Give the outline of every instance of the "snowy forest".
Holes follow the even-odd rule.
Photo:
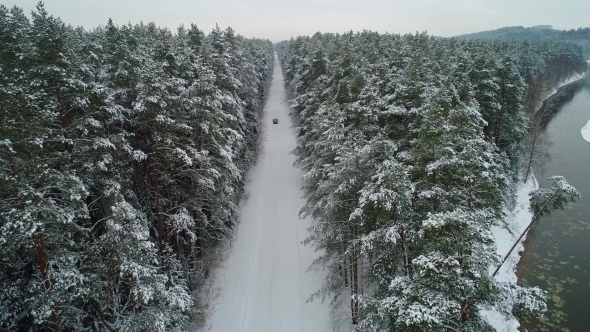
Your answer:
[[[517,185],[530,179],[540,147],[540,125],[535,115],[543,100],[561,83],[586,71],[585,53],[580,43],[539,40],[497,40],[440,38],[424,33],[402,35],[371,32],[319,33],[273,44],[269,40],[243,37],[231,28],[214,28],[208,34],[193,24],[173,30],[150,23],[115,25],[112,20],[94,29],[74,27],[53,16],[40,3],[30,15],[19,8],[0,7],[0,331],[187,331],[207,320],[211,303],[200,293],[212,284],[223,246],[236,236],[241,204],[251,193],[246,190],[246,174],[268,151],[264,171],[272,170],[275,203],[252,199],[252,217],[273,232],[251,232],[250,238],[261,242],[272,236],[295,245],[278,248],[246,244],[239,248],[250,261],[237,263],[235,285],[247,284],[249,289],[234,287],[227,309],[217,319],[238,321],[243,331],[267,318],[273,325],[315,318],[302,308],[305,300],[330,302],[334,317],[349,322],[355,332],[408,331],[495,331],[485,317],[485,310],[495,309],[505,316],[529,319],[543,314],[547,307],[545,290],[496,280],[494,269],[502,264],[492,227],[506,226],[506,214],[515,204]],[[580,197],[562,176],[554,176],[554,187],[530,191],[531,211],[542,216]],[[290,173],[292,159],[303,172],[304,205],[299,216],[312,224],[306,235],[278,236],[292,220],[279,209],[302,205],[286,194],[285,186],[301,188],[301,173]],[[299,247],[301,239],[318,254],[309,269],[321,272],[321,288],[308,291]],[[279,117],[290,112],[283,101],[286,87],[294,128],[283,118],[267,131],[262,122],[265,99],[274,92],[273,114]],[[274,316],[248,307],[251,298],[271,307],[279,301],[293,301]],[[277,139],[274,150],[264,150],[262,132]],[[282,292],[286,273],[293,276],[290,292]],[[274,270],[282,269],[279,282],[272,286]],[[275,81],[281,89],[270,88],[275,63]],[[251,286],[256,277],[265,290]]]
[[[215,29],[207,35],[194,25],[179,28],[175,32],[149,24],[115,26],[112,21],[91,31],[73,27],[52,16],[39,4],[30,19],[21,9],[0,6],[0,290],[0,331],[184,331],[190,321],[199,315],[201,306],[196,295],[216,258],[209,253],[211,248],[230,233],[236,221],[237,205],[243,192],[244,174],[256,157],[264,95],[273,69],[273,44],[268,40],[244,38],[231,29]]]
[[[586,56],[590,56],[590,27],[566,30],[558,30],[543,26],[529,27],[515,26],[513,27],[506,27],[495,30],[485,31],[457,36],[457,39],[463,39],[470,40],[495,39],[507,41],[568,41],[577,44],[581,46]]]
[[[462,41],[430,37],[425,33],[405,35],[365,33],[328,34],[317,33],[311,37],[298,37],[277,45],[293,110],[292,116],[298,124],[297,165],[303,169],[306,204],[301,211],[301,216],[314,218],[306,243],[323,252],[311,268],[328,271],[323,287],[311,296],[312,300],[329,299],[334,309],[348,307],[347,316],[358,331],[495,331],[482,316],[482,310],[495,308],[507,315],[530,317],[542,314],[546,308],[544,290],[496,281],[489,270],[500,263],[491,227],[505,223],[505,208],[512,205],[517,181],[526,181],[529,152],[536,147],[529,138],[535,136],[533,116],[543,98],[561,81],[586,69],[582,48],[575,44],[551,42]],[[576,193],[560,176],[555,181],[567,194],[562,202],[576,198]]]

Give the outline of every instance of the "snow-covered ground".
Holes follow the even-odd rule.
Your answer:
[[[295,132],[288,115],[289,110],[284,101],[283,75],[275,54],[274,75],[264,113],[264,137],[259,158],[256,165],[250,170],[246,187],[248,197],[241,208],[240,222],[227,259],[218,270],[214,271],[219,297],[213,300],[212,311],[204,330],[220,332],[284,332],[333,331],[328,301],[323,304],[319,301],[307,303],[308,296],[320,288],[325,277],[323,273],[305,272],[318,254],[300,243],[306,238],[310,221],[298,219],[298,212],[303,205],[302,172],[293,166],[294,158],[290,153],[296,146]],[[272,124],[272,118],[278,118],[279,124]]]
[[[534,189],[538,189],[538,183],[534,176],[533,176],[525,183],[519,182],[516,195],[516,205],[513,211],[506,211],[508,216],[507,221],[509,230],[502,227],[494,227],[493,232],[495,236],[497,244],[497,252],[503,258],[519,236],[526,228],[530,222],[533,216],[529,209],[529,192]],[[526,234],[512,252],[497,274],[496,279],[503,282],[517,283],[516,269],[521,256],[519,255],[524,249]],[[498,311],[492,310],[488,310],[483,313],[489,323],[499,332],[517,332],[520,325],[518,321],[513,317],[506,318]],[[565,80],[554,89],[545,99],[549,98],[559,90],[559,88],[583,78],[586,73],[576,74]],[[490,274],[494,271],[497,266],[490,266]],[[590,122],[585,128],[590,128]],[[590,129],[586,131],[590,136]],[[586,139],[590,141],[590,137]]]
[[[582,137],[588,142],[590,142],[590,119],[587,123],[581,130]]]
[[[564,86],[579,80],[585,77],[586,76],[586,72],[582,72],[584,73],[576,73],[571,76],[563,81],[559,84],[545,97],[542,99],[544,100],[550,97],[556,93],[560,88]]]
[[[499,226],[494,226],[492,230],[496,238],[497,248],[497,252],[503,258],[520,235],[525,230],[533,216],[529,209],[529,192],[534,189],[538,189],[538,181],[532,176],[526,183],[519,182],[516,195],[516,205],[513,211],[507,211],[507,219],[509,230]],[[526,234],[521,241],[515,248],[507,260],[500,269],[496,277],[497,281],[517,283],[516,269],[520,258],[520,252],[524,250],[523,242],[526,238]],[[483,313],[487,320],[497,331],[506,332],[518,331],[519,322],[513,317],[506,319],[499,311],[489,310]],[[490,274],[494,271],[497,266],[490,266]]]

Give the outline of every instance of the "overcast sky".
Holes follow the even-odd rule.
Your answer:
[[[188,26],[192,22],[207,33],[217,24],[222,28],[230,26],[243,36],[266,38],[277,41],[300,35],[310,35],[318,31],[331,32],[359,31],[365,29],[381,32],[405,33],[427,30],[430,34],[444,37],[514,25],[530,26],[542,24],[550,24],[559,30],[590,26],[590,0],[45,0],[45,6],[49,13],[72,25],[90,28],[105,24],[110,16],[116,24],[154,22],[160,26],[166,26],[174,31],[181,24]],[[21,7],[28,13],[35,8],[38,0],[0,0],[0,4],[10,7],[16,5]]]

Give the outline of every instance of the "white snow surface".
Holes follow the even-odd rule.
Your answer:
[[[529,224],[533,216],[532,212],[529,209],[529,194],[532,190],[540,188],[535,176],[531,176],[526,183],[519,182],[519,186],[517,190],[516,199],[516,205],[513,211],[508,214],[508,226],[510,231],[503,227],[499,226],[492,227],[492,230],[496,236],[497,251],[504,257],[516,240]],[[497,273],[496,280],[504,282],[517,282],[517,278],[515,274],[516,267],[520,259],[520,254],[524,249],[523,243],[526,235],[516,247],[507,260]],[[496,266],[490,267],[490,272],[494,271]]]
[[[320,254],[300,243],[308,236],[307,228],[312,221],[298,218],[298,212],[304,203],[302,189],[302,172],[292,166],[296,158],[289,153],[296,147],[295,131],[292,126],[287,105],[282,72],[275,54],[273,79],[264,111],[263,124],[263,139],[257,164],[250,170],[246,187],[247,197],[240,210],[240,222],[237,229],[237,237],[232,240],[227,261],[213,274],[219,289],[219,296],[212,305],[212,315],[204,327],[204,331],[226,332],[333,331],[328,300],[323,304],[319,301],[307,302],[308,296],[320,288],[326,274],[306,271],[312,262]],[[269,121],[274,118],[280,119],[277,125]]]
[[[553,95],[562,87],[569,84],[579,80],[585,77],[586,76],[586,72],[582,72],[584,73],[575,73],[568,78],[564,80],[553,89],[543,100],[547,99]]]
[[[507,219],[508,229],[498,226],[491,227],[496,239],[497,249],[498,254],[503,258],[520,235],[526,228],[530,222],[533,216],[529,209],[529,192],[538,188],[538,183],[533,175],[525,183],[519,182],[516,195],[516,204],[514,210],[507,211]],[[516,269],[521,256],[520,255],[524,248],[525,235],[513,251],[496,275],[496,280],[503,282],[517,283]],[[498,310],[486,310],[481,312],[488,322],[499,332],[509,332],[518,331],[519,323],[517,319],[513,317],[506,318]],[[495,270],[496,266],[490,266],[490,275]]]
[[[583,139],[590,143],[590,119],[585,126],[581,129],[581,132]]]

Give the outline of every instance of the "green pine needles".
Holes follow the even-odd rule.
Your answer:
[[[365,31],[361,33],[316,34],[312,37],[300,37],[278,44],[277,48],[285,73],[285,82],[293,91],[291,103],[299,123],[298,132],[297,163],[304,171],[304,185],[307,201],[301,213],[314,219],[307,243],[324,253],[311,268],[328,270],[324,286],[312,295],[312,299],[329,297],[335,310],[345,309],[356,331],[494,331],[483,317],[482,310],[496,308],[506,314],[541,315],[545,309],[543,290],[498,282],[489,271],[499,263],[492,226],[504,224],[504,209],[512,199],[512,186],[521,176],[526,163],[523,156],[529,147],[525,142],[537,98],[551,89],[556,82],[582,69],[583,55],[579,46],[565,43],[473,41],[430,38],[426,33],[400,36]],[[554,205],[564,206],[560,199]]]

